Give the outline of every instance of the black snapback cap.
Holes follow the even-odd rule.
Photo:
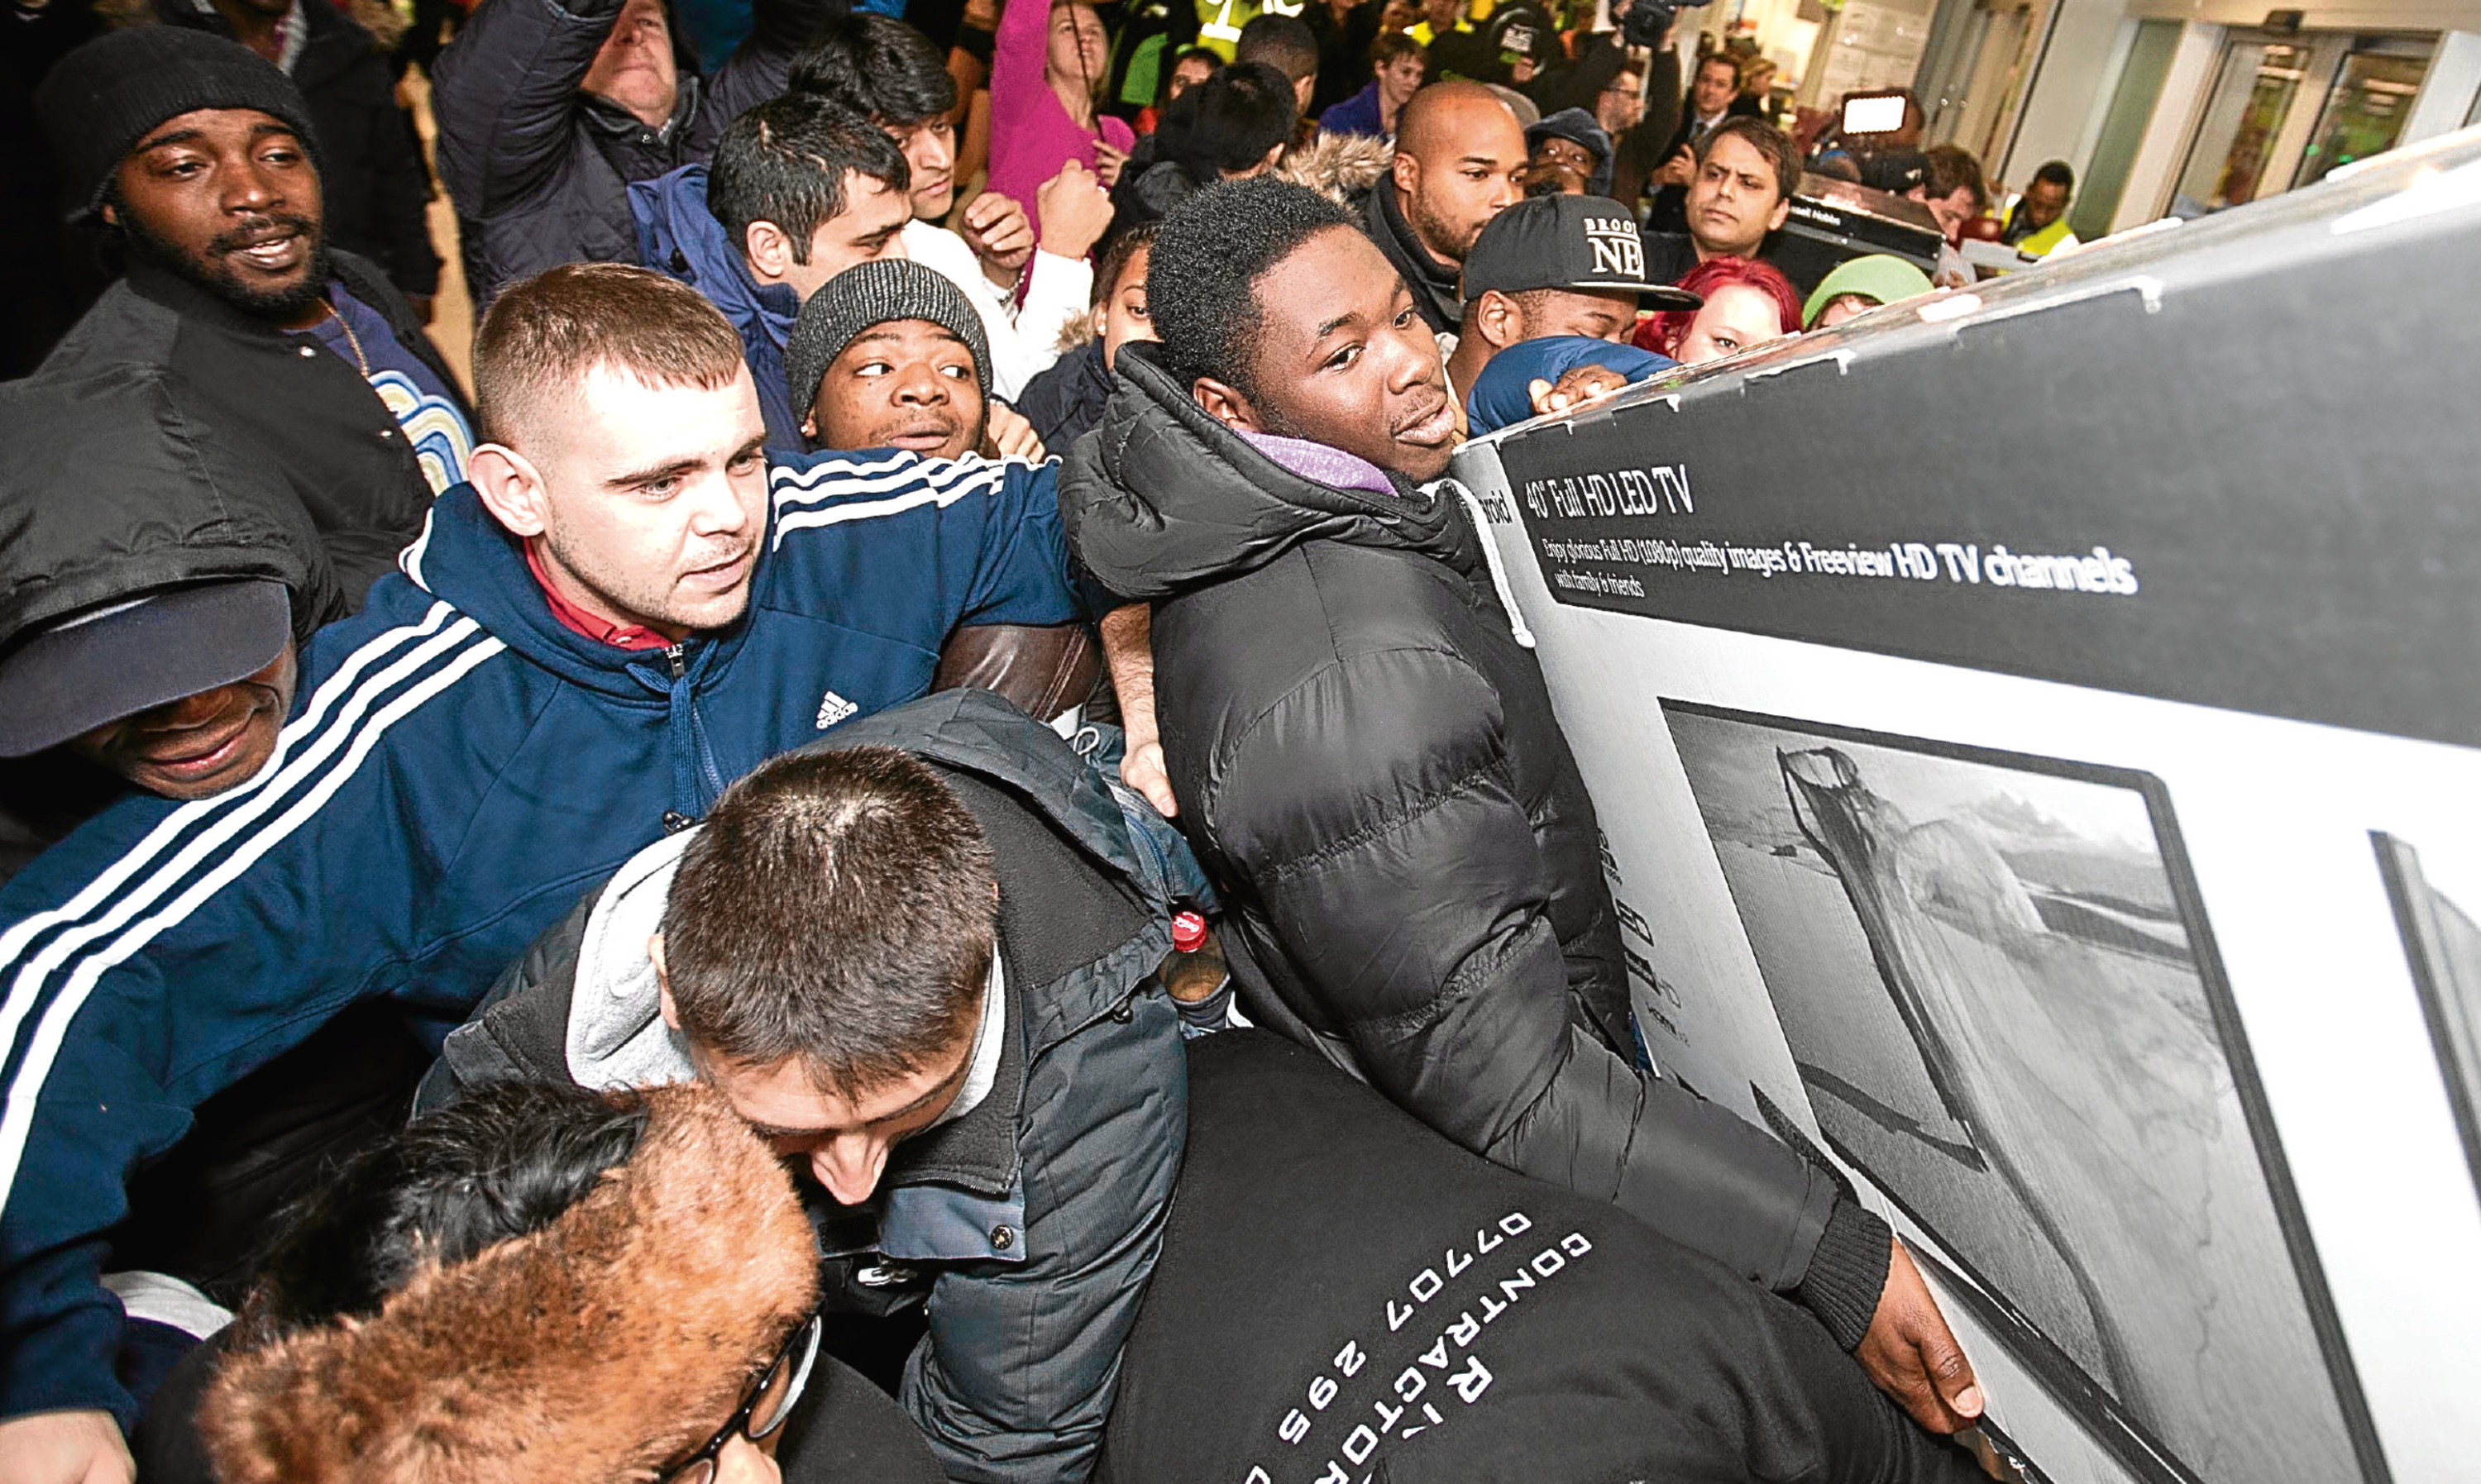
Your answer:
[[[1552,289],[1590,292],[1635,292],[1643,308],[1694,309],[1703,302],[1696,294],[1647,279],[1643,242],[1632,215],[1616,201],[1599,196],[1559,195],[1524,199],[1502,210],[1484,229],[1463,264],[1462,292],[1466,303],[1493,289],[1504,294]]]

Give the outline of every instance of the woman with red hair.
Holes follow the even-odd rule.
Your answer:
[[[1801,300],[1791,282],[1772,265],[1736,256],[1721,256],[1705,261],[1678,279],[1677,287],[1699,295],[1704,305],[1696,310],[1664,310],[1640,323],[1632,340],[1634,345],[1689,365],[1721,358],[1754,345],[1801,331]]]

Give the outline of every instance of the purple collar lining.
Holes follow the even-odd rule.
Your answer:
[[[1358,456],[1317,442],[1274,434],[1240,430],[1238,435],[1271,461],[1299,477],[1333,487],[1394,497],[1399,493],[1382,469]]]

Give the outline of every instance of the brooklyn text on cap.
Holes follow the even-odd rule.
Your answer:
[[[1702,302],[1695,294],[1648,280],[1643,242],[1634,220],[1621,204],[1604,197],[1561,195],[1526,199],[1506,208],[1486,226],[1465,263],[1461,287],[1467,302],[1491,290],[1511,294],[1541,290],[1636,294],[1643,308],[1694,309]]]

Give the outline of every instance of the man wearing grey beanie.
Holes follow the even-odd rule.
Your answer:
[[[991,399],[991,354],[979,316],[952,280],[910,259],[887,258],[858,264],[829,280],[803,304],[786,346],[787,392],[813,447],[851,451],[894,447],[932,458],[954,458],[972,451],[1042,457],[1042,448],[1021,417]]]

